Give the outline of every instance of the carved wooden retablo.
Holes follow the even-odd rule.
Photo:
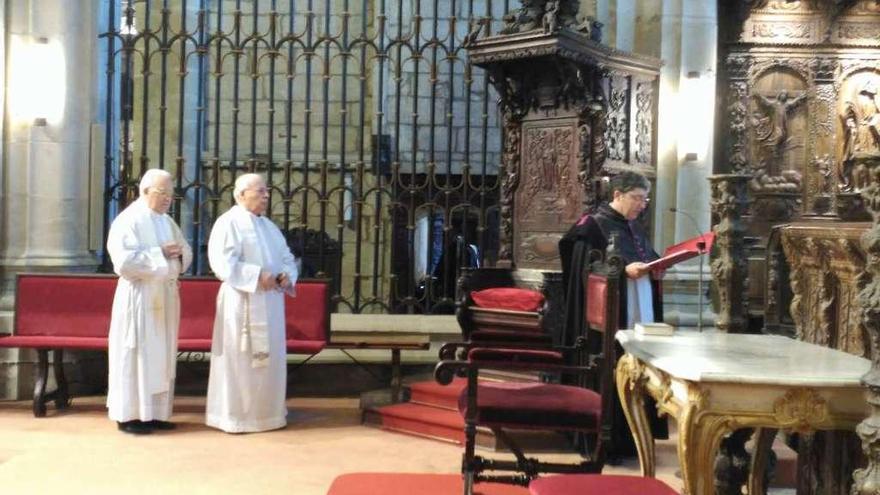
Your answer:
[[[855,280],[865,266],[865,255],[857,238],[868,226],[856,224],[869,219],[863,193],[870,182],[864,161],[880,153],[880,2],[875,0],[745,0],[719,3],[719,96],[723,116],[719,120],[716,166],[719,172],[749,174],[749,212],[743,217],[749,249],[749,308],[753,322],[764,318],[764,331],[788,333],[811,342],[866,356],[870,349],[861,320]],[[858,461],[858,444],[852,435],[820,434],[800,439],[798,494],[842,495],[849,492],[852,471]]]
[[[760,318],[763,307],[775,311],[770,318],[772,328],[779,328],[780,317],[776,300],[765,306],[764,294],[779,295],[778,280],[765,280],[764,264],[768,256],[765,249],[771,230],[777,225],[812,219],[868,220],[860,192],[865,173],[855,165],[854,159],[880,150],[880,5],[875,0],[748,0],[733,2],[719,2],[719,40],[721,44],[719,97],[722,105],[716,159],[718,172],[749,174],[752,178],[749,188],[750,206],[744,219],[749,239],[750,307],[753,318]]]

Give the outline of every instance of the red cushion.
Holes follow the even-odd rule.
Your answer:
[[[15,336],[0,336],[0,347],[46,349],[52,349],[57,348],[83,350],[106,350],[108,345],[106,337],[73,337],[51,336]]]
[[[219,290],[220,282],[213,279],[180,279],[181,315],[179,333],[179,350],[210,350],[210,341],[212,337],[217,295]],[[183,347],[190,345],[192,340],[204,340],[208,341],[206,348],[192,349]]]
[[[63,276],[55,274],[23,274],[18,276],[14,337],[0,337],[0,347],[10,347],[88,349],[106,349],[113,301],[117,283],[116,276],[90,274]],[[285,299],[287,343],[288,352],[313,354],[321,351],[326,343],[329,326],[329,285],[323,281],[302,280],[297,282],[297,297]],[[219,280],[185,278],[180,280],[181,316],[179,339],[179,351],[210,351],[217,296],[220,284]]]
[[[211,350],[212,340],[209,338],[188,338],[184,339],[178,339],[178,351],[187,352],[208,352]]]
[[[468,360],[479,363],[481,362],[516,363],[543,363],[559,365],[565,364],[563,355],[559,352],[527,349],[485,348],[472,348],[468,354]]]
[[[586,293],[587,321],[591,328],[598,330],[604,330],[606,326],[607,285],[607,279],[595,274],[589,274]]]
[[[298,341],[327,341],[329,337],[328,332],[330,327],[329,298],[330,284],[323,281],[309,280],[299,280],[296,284],[296,298],[285,297],[285,312],[287,339]]]
[[[461,474],[405,473],[348,473],[335,477],[326,495],[438,495],[461,494],[463,490],[463,480]],[[474,495],[529,495],[526,488],[508,484],[483,482],[476,485],[474,489]]]
[[[286,342],[287,352],[293,354],[316,354],[325,348],[326,342],[322,340],[317,341],[309,340],[292,340],[288,339]],[[211,350],[212,339],[193,339],[180,339],[178,343],[178,350],[186,352],[207,352]]]
[[[530,495],[605,495],[609,494],[622,495],[678,495],[678,493],[663,482],[653,478],[619,475],[575,474],[541,477],[534,480],[529,484]]]
[[[560,429],[594,431],[600,423],[601,405],[601,397],[594,391],[579,387],[563,385],[539,383],[479,382],[477,397],[477,424],[488,426],[503,426],[527,429]],[[463,417],[467,418],[467,388],[459,396],[458,408]]]
[[[548,344],[552,343],[552,335],[536,333],[532,331],[519,331],[488,329],[482,329],[471,332],[469,340],[472,342],[510,342],[541,343]]]
[[[115,276],[97,276],[93,274],[78,276],[67,276],[32,274],[20,274],[18,278],[16,291],[15,336],[70,336],[104,338],[108,337],[113,298],[118,280]]]
[[[544,302],[544,296],[539,292],[532,290],[518,288],[504,287],[492,288],[471,292],[471,297],[478,307],[519,311],[528,311],[532,312],[536,311],[542,307]]]
[[[295,340],[289,339],[286,341],[287,345],[287,352],[294,354],[315,354],[321,351],[326,345],[326,341],[322,340]]]

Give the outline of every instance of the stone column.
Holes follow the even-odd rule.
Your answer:
[[[862,236],[862,245],[867,255],[865,271],[857,278],[862,321],[869,336],[872,366],[868,373],[862,377],[862,383],[867,389],[867,401],[871,408],[871,415],[858,425],[856,431],[861,440],[864,453],[868,463],[865,468],[856,470],[853,475],[854,480],[851,495],[875,495],[880,493],[880,348],[880,280],[880,157],[871,157],[861,160],[856,169],[862,166],[866,176],[869,180],[861,192],[864,203],[873,220],[873,227]]]
[[[634,51],[635,37],[637,17],[637,0],[617,0],[616,17],[617,26],[616,29],[616,40],[612,43],[610,39],[607,44],[611,44],[618,49],[628,51]]]
[[[748,327],[746,292],[748,281],[747,263],[743,240],[745,232],[742,218],[747,206],[747,191],[749,176],[736,174],[720,174],[709,177],[712,193],[711,207],[713,216],[719,221],[713,229],[716,235],[711,264],[711,269],[718,301],[716,326],[719,330],[732,333],[744,333]]]
[[[639,2],[640,21],[638,25],[637,46],[650,50],[652,43],[644,36],[659,29],[659,37],[652,45],[660,51],[657,55],[665,61],[661,71],[658,136],[658,177],[654,200],[655,247],[660,253],[668,246],[709,230],[709,194],[705,184],[714,167],[712,134],[708,132],[700,139],[689,139],[701,130],[713,128],[716,51],[703,49],[717,44],[717,9],[714,2],[684,0],[673,2]],[[664,280],[664,316],[669,323],[682,326],[696,326],[700,308],[698,294],[700,272],[698,259],[677,265],[668,271]],[[703,288],[708,286],[709,270],[703,269]],[[713,315],[703,305],[704,321],[710,321]],[[656,12],[660,12],[659,26],[655,26]],[[682,214],[669,213],[671,207],[678,209]]]
[[[92,70],[97,36],[95,32],[95,10],[93,2],[81,2],[71,9],[68,0],[7,0],[5,9],[7,38],[15,42],[28,43],[40,38],[63,45],[65,94],[63,114],[59,122],[48,121],[43,125],[6,119],[7,125],[3,145],[6,151],[2,166],[5,172],[0,193],[0,210],[4,227],[0,239],[0,272],[3,278],[0,293],[0,329],[11,329],[14,303],[14,274],[25,271],[67,271],[93,269],[97,261],[88,248],[89,216],[90,138],[95,74]],[[0,352],[0,397],[19,396],[19,365],[31,354],[13,350]],[[20,67],[9,66],[5,72],[6,77],[13,77]]]

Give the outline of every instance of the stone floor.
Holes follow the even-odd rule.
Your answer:
[[[72,408],[59,414],[52,410],[47,418],[33,418],[29,402],[0,402],[0,493],[9,495],[55,493],[74,494],[273,494],[322,495],[337,475],[350,472],[410,472],[455,473],[459,469],[461,450],[459,446],[360,426],[358,399],[301,398],[289,400],[289,427],[269,433],[229,435],[203,425],[204,397],[177,397],[173,419],[179,426],[177,430],[138,437],[118,432],[115,424],[107,420],[102,397],[75,398]],[[670,441],[658,442],[658,477],[680,490],[674,445]],[[621,466],[609,466],[605,472],[637,474],[637,462],[633,460]]]

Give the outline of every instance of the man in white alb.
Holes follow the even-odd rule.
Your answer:
[[[139,187],[140,197],[117,216],[110,227],[107,248],[116,273],[119,277],[113,303],[108,345],[109,365],[107,408],[110,419],[116,421],[120,430],[131,434],[145,434],[157,429],[167,430],[175,427],[169,420],[172,413],[180,307],[177,277],[190,266],[192,251],[175,222],[167,215],[174,194],[171,174],[163,170],[151,169],[144,174]]]
[[[223,282],[218,295],[212,346],[206,417],[207,425],[232,433],[266,431],[286,427],[286,350],[284,294],[293,295],[298,272],[295,261],[280,230],[265,214],[268,204],[269,192],[263,178],[256,174],[244,174],[236,180],[233,194],[237,204],[217,219],[210,234],[208,246],[209,263],[215,275]]]

